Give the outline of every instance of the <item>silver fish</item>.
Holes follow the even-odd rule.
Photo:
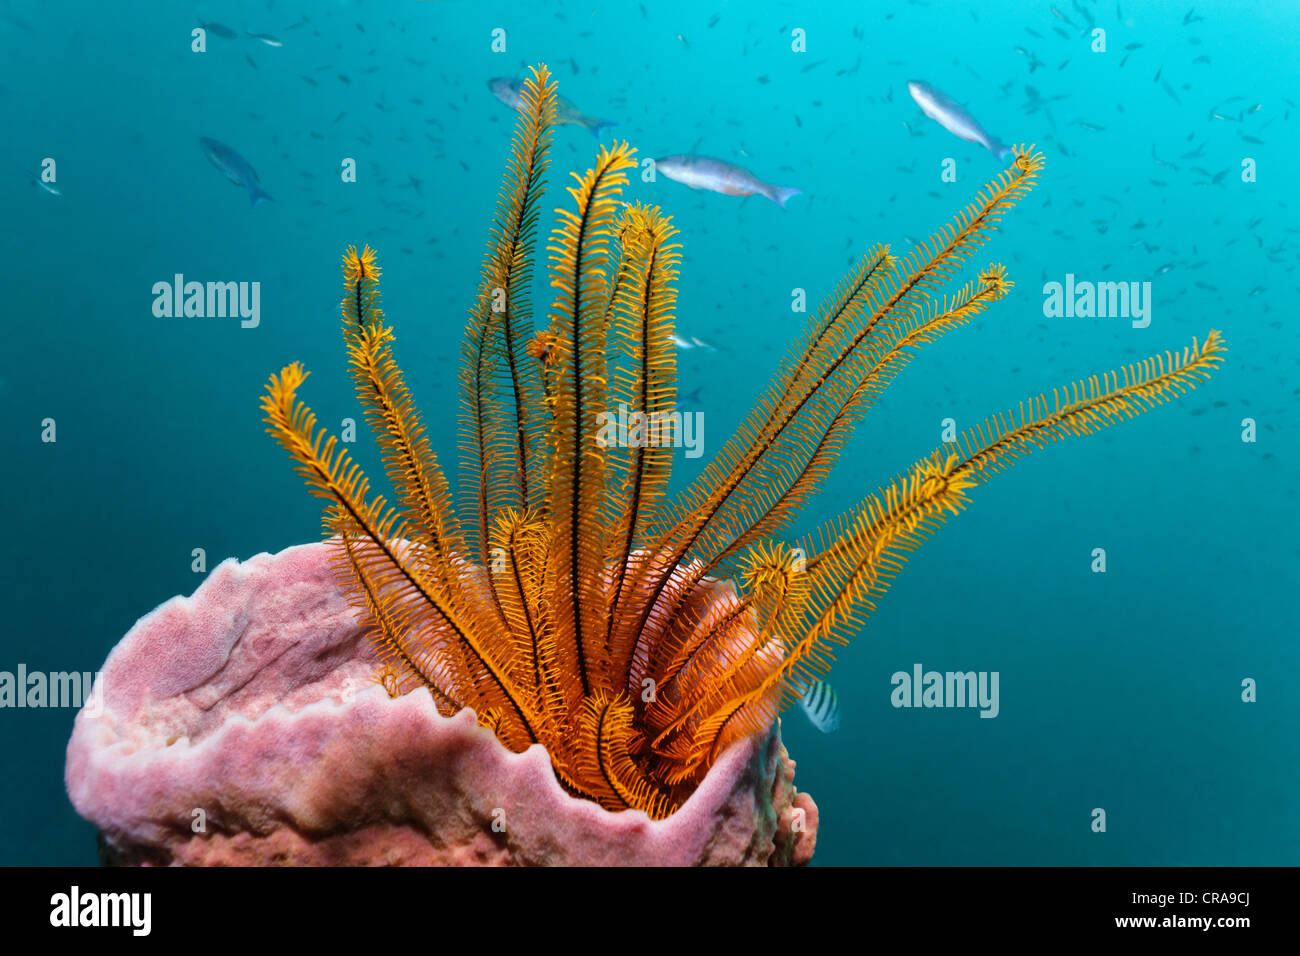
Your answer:
[[[257,174],[250,164],[234,149],[208,137],[201,137],[199,141],[202,148],[209,161],[227,177],[231,182],[248,190],[251,207],[273,199],[260,185]]]
[[[797,188],[771,185],[760,180],[746,169],[722,160],[706,156],[678,154],[655,159],[655,169],[670,179],[696,189],[703,189],[734,196],[762,195],[784,208],[788,199],[803,192]]]
[[[572,103],[561,95],[555,94],[555,121],[557,125],[577,125],[586,129],[598,138],[602,129],[618,125],[616,121],[605,120],[589,116],[576,109]],[[523,109],[522,93],[524,82],[521,78],[495,77],[488,80],[488,88],[502,103],[516,110]]]
[[[927,83],[920,81],[909,81],[907,85],[910,94],[926,116],[936,121],[946,130],[964,140],[981,145],[1003,161],[1012,154],[1011,149],[987,133],[969,113],[944,93]]]
[[[261,42],[270,47],[278,48],[283,46],[282,41],[274,36],[269,34],[253,33],[246,33],[247,37]]]

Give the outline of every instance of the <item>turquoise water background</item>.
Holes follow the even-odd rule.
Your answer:
[[[797,711],[785,717],[785,741],[821,811],[818,864],[1300,864],[1300,653],[1297,649],[1297,383],[1296,51],[1300,10],[1284,2],[1078,3],[1032,3],[470,2],[41,3],[0,0],[2,343],[0,347],[0,486],[5,492],[0,670],[94,670],[135,620],[172,595],[196,589],[190,551],[205,548],[210,565],[316,538],[320,511],[261,424],[257,404],[269,374],[298,359],[313,372],[302,394],[326,424],[357,414],[339,333],[340,253],[368,241],[382,256],[384,309],[398,330],[397,351],[443,460],[454,461],[458,352],[511,137],[513,116],[486,85],[543,60],[558,74],[562,93],[650,157],[696,150],[805,191],[783,210],[772,203],[635,180],[627,194],[662,205],[683,232],[678,331],[716,346],[679,353],[680,386],[705,416],[705,458],[678,460],[677,487],[720,448],[808,317],[791,313],[792,288],[817,303],[875,241],[901,252],[946,224],[1000,168],[994,157],[922,116],[905,84],[921,78],[964,103],[992,134],[1045,151],[1044,179],[970,263],[1005,262],[1017,286],[1007,300],[921,353],[877,404],[796,531],[843,511],[938,445],[943,418],[965,427],[1041,391],[1224,331],[1230,355],[1211,383],[1130,423],[1043,449],[988,486],[917,553],[830,675],[844,709],[839,733],[819,735]],[[0,709],[0,864],[94,863],[94,832],[69,806],[61,774],[73,711]],[[1152,323],[1044,317],[1042,285],[1065,278],[1153,282]],[[261,322],[154,317],[152,285],[173,277],[261,282]],[[924,668],[999,672],[1000,711],[892,708],[890,674]],[[275,202],[254,207],[204,159],[201,136],[227,142],[250,161]],[[548,210],[565,201],[561,178],[591,165],[596,139],[572,125],[555,130]],[[281,38],[283,47],[209,36],[207,53],[190,52],[195,17]],[[43,157],[56,159],[58,197],[31,184]],[[1092,53],[1079,5],[1107,34],[1107,53]],[[357,159],[359,182],[340,182],[341,158]],[[354,451],[374,475],[377,461],[367,438]],[[57,443],[40,441],[44,418],[57,420]],[[1258,422],[1258,442],[1242,442],[1243,418]],[[1096,547],[1107,550],[1107,573],[1090,571]],[[1258,682],[1258,702],[1241,702],[1244,679]],[[1244,158],[1257,161],[1258,182],[1241,181]],[[957,182],[940,181],[943,159],[956,160]],[[793,29],[806,31],[807,52],[791,51]],[[1106,833],[1090,828],[1096,807],[1107,811]],[[496,27],[506,30],[506,53],[490,49]],[[550,302],[539,272],[538,315]]]

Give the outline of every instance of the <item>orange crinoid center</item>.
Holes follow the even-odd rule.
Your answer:
[[[592,169],[574,179],[547,248],[553,300],[546,329],[535,330],[531,304],[536,231],[556,102],[555,84],[544,66],[528,80],[477,296],[462,347],[459,494],[452,491],[391,351],[395,336],[379,306],[379,267],[370,248],[344,256],[343,332],[358,396],[379,444],[393,498],[373,493],[365,476],[296,396],[307,374],[296,362],[272,377],[261,406],[271,434],[288,450],[311,490],[328,501],[324,528],[337,544],[338,574],[388,661],[379,677],[392,694],[427,691],[445,714],[470,706],[512,751],[542,742],[564,787],[611,809],[636,808],[660,819],[679,807],[728,744],[764,728],[832,664],[831,649],[854,635],[913,549],[988,479],[1037,447],[1129,418],[1199,385],[1224,357],[1220,336],[1023,401],[926,456],[854,508],[796,544],[775,537],[819,488],[860,417],[921,346],[979,316],[1012,287],[1001,265],[989,265],[949,296],[932,298],[1037,180],[1044,160],[1027,148],[948,225],[902,260],[874,247],[826,299],[740,428],[689,488],[668,495],[673,443],[603,439],[600,425],[607,411],[625,406],[653,421],[671,419],[676,399],[674,313],[680,253],[675,230],[658,208],[619,200],[634,153],[625,143],[601,149]]]

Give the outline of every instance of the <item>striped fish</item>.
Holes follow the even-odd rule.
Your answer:
[[[823,733],[833,733],[840,727],[840,712],[837,694],[831,685],[818,679],[810,684],[800,702],[801,707],[813,726]]]

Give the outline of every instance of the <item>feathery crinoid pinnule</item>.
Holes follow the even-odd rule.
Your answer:
[[[637,808],[660,819],[679,807],[727,745],[770,724],[832,662],[831,649],[849,640],[914,549],[985,480],[1045,443],[1097,430],[1175,397],[1209,376],[1225,354],[1219,337],[1024,401],[922,459],[796,549],[774,538],[819,487],[859,418],[918,348],[981,314],[1012,287],[1002,266],[990,265],[952,296],[931,298],[1039,177],[1043,157],[1028,148],[950,224],[904,259],[874,247],[829,297],[736,434],[689,489],[670,499],[671,442],[646,440],[651,424],[669,422],[676,403],[673,313],[680,256],[671,221],[656,208],[618,200],[634,155],[625,143],[601,149],[594,167],[572,185],[547,248],[555,296],[546,330],[534,332],[530,301],[535,236],[555,106],[555,85],[544,65],[528,81],[479,290],[465,336],[461,385],[462,493],[456,501],[392,354],[393,332],[379,308],[378,267],[370,248],[344,257],[343,333],[361,403],[378,439],[395,499],[372,494],[367,479],[297,397],[306,373],[296,362],[272,378],[261,404],[271,433],[287,448],[313,492],[329,500],[324,527],[337,544],[340,577],[389,662],[378,677],[393,696],[424,688],[445,714],[468,706],[514,752],[541,742],[565,788],[611,809]],[[622,404],[635,411],[626,434],[611,442],[604,413]]]

